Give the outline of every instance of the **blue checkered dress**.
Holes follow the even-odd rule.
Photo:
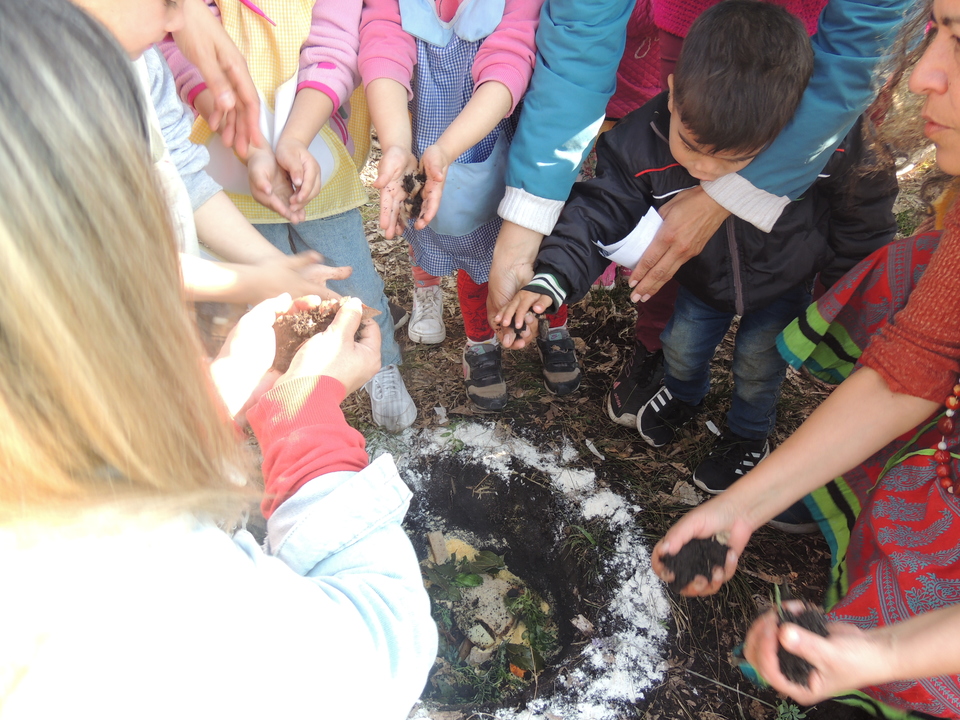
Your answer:
[[[410,104],[413,121],[414,152],[418,158],[426,148],[435,143],[468,102],[473,92],[472,65],[481,41],[466,41],[455,35],[446,47],[437,47],[417,38],[418,58],[413,79],[414,99]],[[417,264],[434,276],[446,276],[458,269],[464,269],[476,283],[487,282],[492,260],[494,246],[502,221],[498,217],[465,236],[440,235],[428,227],[416,231],[411,224],[404,235],[412,247]],[[491,133],[457,159],[457,163],[479,163],[489,157],[500,134],[505,132],[508,140],[512,139],[519,113],[515,112],[498,124]],[[478,187],[477,192],[482,193],[484,189]]]

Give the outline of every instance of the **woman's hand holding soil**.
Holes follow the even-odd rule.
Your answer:
[[[702,596],[716,593],[724,583],[732,577],[736,570],[738,560],[753,531],[739,512],[735,504],[728,501],[724,494],[694,509],[682,517],[657,544],[652,553],[652,567],[659,577],[668,583],[674,581],[674,573],[664,564],[664,556],[677,555],[690,540],[715,538],[729,547],[724,567],[715,567],[711,578],[699,575],[679,592],[683,596]]]
[[[288,370],[276,381],[277,385],[303,377],[326,376],[338,380],[349,394],[357,390],[381,369],[379,327],[373,322],[366,322],[361,326],[363,310],[362,302],[356,298],[347,298],[329,327],[305,342],[295,355]],[[297,299],[295,306],[303,301]]]
[[[749,631],[744,646],[745,657],[773,688],[789,695],[802,705],[811,705],[843,692],[883,683],[894,679],[893,669],[897,665],[889,638],[882,630],[864,631],[853,625],[842,623],[828,623],[829,637],[824,638],[792,623],[778,624],[777,612],[773,609],[757,619]],[[813,666],[807,679],[808,687],[789,681],[781,671],[778,652],[781,646],[786,650],[804,659]]]

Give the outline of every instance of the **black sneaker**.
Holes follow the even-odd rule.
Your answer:
[[[699,414],[703,406],[703,401],[696,405],[691,405],[675,398],[666,387],[662,387],[641,409],[638,415],[637,426],[639,433],[650,446],[657,448],[661,447],[675,440],[678,432],[682,427]]]
[[[394,332],[406,325],[410,317],[410,313],[403,307],[392,301],[388,301],[388,305],[393,323]]]
[[[552,328],[544,321],[541,325],[537,345],[543,365],[542,372],[546,389],[556,395],[566,395],[574,392],[580,387],[582,374],[575,351],[575,344],[566,327]]]
[[[502,349],[499,344],[487,343],[479,343],[465,347],[463,354],[463,369],[467,396],[481,409],[495,411],[501,410],[507,402],[507,391],[502,369]]]
[[[716,440],[714,446],[693,473],[693,482],[700,489],[711,494],[719,494],[725,490],[751,470],[771,452],[766,438],[758,440],[749,440],[727,430]]]
[[[814,519],[810,511],[802,500],[796,503],[778,515],[772,520],[768,522],[770,526],[787,533],[794,534],[811,534],[819,530],[819,525]]]
[[[627,427],[636,428],[638,413],[661,386],[664,372],[664,365],[662,348],[650,354],[641,342],[637,342],[633,354],[625,363],[606,398],[607,414],[613,422]]]

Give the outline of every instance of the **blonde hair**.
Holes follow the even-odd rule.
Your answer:
[[[208,510],[230,512],[247,503],[250,493],[237,480],[244,464],[235,431],[221,407],[201,359],[201,348],[185,311],[172,226],[154,177],[147,146],[147,126],[131,64],[111,36],[96,22],[65,0],[4,0],[0,5],[0,242],[0,524],[73,518],[81,511],[119,505],[125,509]]]

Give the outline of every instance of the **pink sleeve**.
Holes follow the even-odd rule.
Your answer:
[[[300,378],[284,383],[268,392],[246,414],[260,446],[263,457],[264,495],[261,508],[266,519],[304,484],[323,474],[340,471],[359,471],[368,465],[364,436],[347,424],[339,407],[345,396],[344,386],[333,378],[322,376]]]
[[[330,97],[336,110],[347,99],[359,83],[358,62],[362,0],[316,0],[313,9],[310,32],[301,50],[297,91],[305,87],[317,89]]]
[[[185,57],[169,34],[159,46],[173,74],[180,99],[192,108],[195,96],[207,87],[197,68]],[[213,0],[204,0],[216,18],[220,19],[220,11]]]
[[[365,0],[362,15],[360,29],[359,71],[364,84],[368,84],[374,80],[386,77],[397,81],[407,89],[409,98],[412,98],[411,83],[412,72],[416,61],[416,43],[413,37],[402,29],[398,0]]]
[[[493,80],[501,82],[510,90],[512,97],[511,113],[525,93],[531,77],[536,59],[536,49],[535,36],[539,21],[540,10],[544,0],[506,0],[503,18],[493,33],[484,40],[479,49],[473,65],[473,75],[475,87],[485,82]]]

